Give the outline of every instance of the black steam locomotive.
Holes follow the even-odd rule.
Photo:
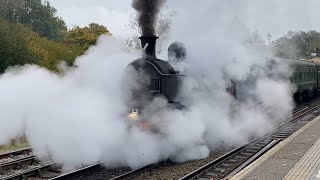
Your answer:
[[[131,90],[131,96],[129,99],[129,107],[131,111],[129,115],[130,119],[139,119],[139,122],[144,122],[143,118],[144,112],[146,109],[155,98],[160,97],[168,102],[167,103],[166,108],[183,109],[186,107],[185,106],[175,101],[178,93],[181,80],[183,76],[170,65],[169,62],[156,58],[156,41],[158,37],[152,35],[150,36],[144,36],[140,37],[141,42],[143,50],[142,58],[135,60],[128,65],[127,69],[133,70],[141,77],[137,77],[133,83],[138,86]],[[181,56],[181,53],[176,52],[178,56]],[[142,80],[140,79],[147,79],[148,80]]]

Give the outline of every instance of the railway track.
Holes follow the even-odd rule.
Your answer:
[[[147,173],[160,167],[173,165],[175,163],[169,162],[149,165],[135,170],[130,170],[129,168],[109,169],[104,168],[101,163],[94,164],[72,172],[62,174],[59,167],[54,162],[39,162],[32,153],[31,148],[25,149],[0,155],[0,178],[5,180],[10,179],[48,179],[52,180],[73,179],[109,179],[113,180],[132,179],[141,179],[141,174]],[[292,119],[290,115],[291,120],[285,124],[281,125],[272,132],[268,133],[266,136],[252,140],[251,142],[247,144],[222,155],[219,155],[219,157],[185,176],[179,179],[228,179],[255,160],[279,142],[292,134],[308,122],[305,118],[308,114],[319,109],[320,105],[310,104],[312,105],[301,105],[292,112],[294,119]],[[320,114],[318,110],[316,115]]]
[[[57,176],[58,171],[57,170],[58,168],[54,166],[55,164],[51,162],[42,162],[38,161],[34,155],[32,153],[32,149],[30,148],[27,148],[16,151],[10,152],[4,154],[0,154],[0,179],[2,180],[17,179],[25,179],[33,177],[40,177],[37,179],[48,179],[48,172],[52,173],[50,177]]]
[[[53,170],[54,163],[49,163],[45,164],[37,164],[25,167],[25,168],[19,170],[13,174],[1,177],[2,180],[21,179],[35,178],[36,179],[48,179],[48,172],[52,173],[57,172],[55,173],[60,173],[55,170]],[[55,176],[57,175],[52,175],[51,173],[51,176]]]
[[[103,179],[118,180],[131,179],[129,178],[136,176],[138,172],[139,173],[153,169],[157,165],[150,165],[140,168],[136,170],[130,170],[129,168],[123,169],[112,169],[114,170],[108,169],[110,170],[105,169],[101,163],[98,163],[93,165],[85,167],[81,169],[58,176],[54,178],[49,179],[52,180],[61,180],[80,179],[86,179],[90,177],[90,179],[99,179],[95,173],[95,172],[99,172],[101,176],[101,171],[109,171],[109,173],[114,173],[108,175],[104,174],[104,176],[100,178]],[[94,177],[90,176],[94,175]]]
[[[310,113],[320,108],[317,103],[312,103],[300,106],[293,110],[292,115],[285,117],[283,121],[287,120],[285,124],[277,124],[275,129],[271,132],[262,137],[254,139],[247,144],[229,152],[224,152],[223,155],[212,155],[212,157],[217,157],[212,161],[206,164],[198,169],[187,175],[186,170],[184,175],[178,176],[184,170],[180,170],[185,166],[175,163],[168,163],[165,165],[158,164],[139,169],[131,173],[119,177],[114,179],[130,179],[134,180],[147,179],[156,179],[160,178],[167,179],[211,179],[209,180],[227,178],[231,177],[265,153],[278,143],[291,135],[306,124],[308,122],[305,118]],[[203,160],[198,160],[194,162],[187,162],[182,164],[192,164],[196,167],[198,163],[195,162]],[[204,172],[199,176],[200,171],[206,171]],[[175,168],[179,169],[176,172]]]
[[[36,159],[35,156],[31,155],[32,156],[28,156],[21,158],[17,159],[13,161],[8,162],[1,164],[0,165],[0,172],[3,173],[5,171],[13,170],[19,168],[19,166],[26,165],[31,165],[36,163]]]
[[[229,179],[244,168],[262,155],[279,142],[285,139],[301,128],[311,120],[314,118],[312,117],[306,118],[309,114],[314,113],[313,116],[317,116],[320,115],[319,108],[320,110],[320,105],[317,105],[308,109],[303,108],[292,120],[281,126],[277,128],[273,131],[260,138],[254,140],[245,145],[238,148],[211,162],[179,179],[182,180],[190,179],[192,180],[199,179],[203,180],[208,179],[208,180],[219,179]]]
[[[112,180],[126,180],[131,179],[141,174],[141,173],[149,171],[160,166],[160,164],[150,164],[152,165],[148,165],[138,169],[130,171],[130,172],[124,174],[111,179]]]
[[[106,169],[99,163],[89,166],[83,168],[75,171],[63,174],[61,172],[61,168],[57,165],[51,161],[47,162],[39,162],[36,158],[32,153],[32,149],[25,149],[16,151],[0,155],[0,180],[19,179],[35,179],[39,180],[44,179],[82,179],[87,179],[87,177],[93,175],[90,173],[94,173],[94,177],[100,176],[106,179],[110,179],[126,173],[130,171],[130,168],[112,169]]]
[[[97,163],[71,172],[65,173],[55,177],[54,177],[49,180],[82,180],[92,179],[90,180],[97,179],[113,179],[124,174],[130,173],[131,172],[130,168],[124,168],[110,169],[106,169],[101,163]]]
[[[8,162],[13,161],[17,159],[22,158],[29,156],[33,155],[32,154],[32,149],[30,148],[24,148],[26,149],[16,150],[18,151],[9,152],[4,154],[0,154],[0,164],[2,164]]]
[[[308,109],[309,105],[310,104],[306,104],[299,106],[295,108],[292,112],[293,115],[298,113],[304,110]]]

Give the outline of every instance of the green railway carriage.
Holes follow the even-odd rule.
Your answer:
[[[317,68],[317,73],[316,71],[317,75],[316,74],[317,77],[317,91],[318,95],[320,91],[319,92],[320,88],[320,64],[316,63],[318,64],[315,64]]]
[[[287,73],[288,67],[290,68],[291,72],[290,80],[292,84],[296,87],[294,97],[297,102],[302,102],[306,98],[311,98],[316,95],[320,94],[320,64],[304,61],[288,59],[278,58],[268,58],[268,62],[266,66],[262,68],[266,70],[270,76],[270,77],[274,76],[274,78],[287,78],[287,75],[275,73],[273,72],[278,72]],[[231,81],[230,87],[226,90],[239,101],[245,101],[248,99],[254,99],[253,94],[250,94],[250,84],[255,84],[255,77],[250,77],[243,81]]]
[[[320,84],[319,85],[320,75],[320,65],[311,62],[295,60],[285,59],[279,59],[289,65],[290,69],[292,70],[292,74],[290,79],[291,83],[295,85],[297,89],[296,90],[295,96],[298,100],[302,100],[305,96],[311,97],[317,94]]]

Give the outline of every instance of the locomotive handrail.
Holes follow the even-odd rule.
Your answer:
[[[167,76],[186,76],[186,75],[172,74],[165,74],[159,71],[159,69],[151,62],[147,60],[146,62],[150,64],[157,70],[160,75]]]

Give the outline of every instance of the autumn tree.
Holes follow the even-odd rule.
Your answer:
[[[61,62],[65,62],[69,65],[72,65],[76,57],[82,53],[82,49],[74,45],[67,45],[63,43],[57,42],[40,36],[36,33],[30,28],[18,23],[10,23],[0,18],[0,73],[3,73],[8,67],[27,64],[35,64],[48,69],[52,71],[59,72],[58,66]]]
[[[54,7],[53,8],[47,0],[43,4],[41,0],[0,0],[0,16],[6,20],[12,23],[19,23],[24,24],[31,27],[33,31],[37,33],[41,36],[43,36],[53,40],[59,41],[63,40],[65,32],[68,31],[64,21],[56,15],[57,11]]]
[[[110,35],[112,35],[111,34],[107,28],[108,27],[94,23],[92,23],[88,26],[81,28],[77,26],[75,27],[67,33],[67,35],[65,41],[66,44],[73,44],[78,46],[82,48],[83,50],[84,51],[88,49],[91,46],[95,44],[99,36],[103,34]]]
[[[29,47],[33,53],[35,53],[37,57],[37,61],[36,64],[42,67],[44,67],[52,71],[59,72],[59,63],[60,65],[62,61],[66,63],[66,65],[72,66],[74,62],[76,57],[82,54],[82,48],[78,47],[74,45],[68,45],[64,43],[60,42],[53,41],[43,37],[35,36],[30,40]]]

